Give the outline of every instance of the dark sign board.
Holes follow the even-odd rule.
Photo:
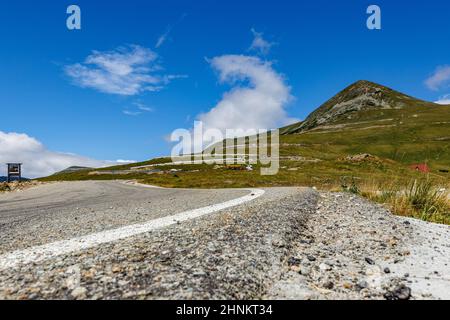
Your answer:
[[[15,178],[19,180],[20,182],[21,178],[21,163],[8,163],[7,165],[8,169],[7,172],[8,182],[11,182],[12,179]]]

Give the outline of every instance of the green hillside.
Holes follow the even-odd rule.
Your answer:
[[[282,139],[283,143],[292,144],[300,143],[307,148],[312,148],[326,145],[329,156],[334,157],[346,154],[368,153],[406,165],[416,163],[427,163],[433,172],[449,169],[450,165],[450,106],[444,106],[415,99],[385,87],[365,81],[360,81],[347,88],[313,112],[305,121],[282,129],[285,135]],[[294,154],[299,151],[290,149],[284,151],[290,154]]]

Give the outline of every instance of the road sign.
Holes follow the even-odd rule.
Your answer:
[[[10,182],[15,178],[16,179],[19,181],[21,181],[21,168],[22,164],[20,163],[8,163],[7,166],[8,167],[7,172],[7,181]]]

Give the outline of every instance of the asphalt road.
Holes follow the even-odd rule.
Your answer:
[[[216,299],[231,298],[240,299],[260,297],[266,284],[278,278],[290,242],[300,234],[299,225],[314,211],[317,195],[311,189],[293,188],[280,188],[245,190],[177,190],[155,189],[126,185],[115,182],[78,182],[42,186],[19,193],[0,196],[1,245],[0,264],[0,299]]]
[[[247,190],[182,190],[149,188],[112,181],[61,183],[41,186],[21,192],[0,195],[0,299],[318,299],[448,299],[449,285],[449,227],[394,216],[384,208],[354,195],[318,192],[307,188],[275,188]]]
[[[44,185],[21,192],[16,192],[0,195],[0,254],[57,241],[99,232],[124,226],[141,223],[186,211],[212,205],[244,196],[250,192],[246,190],[196,190],[149,188],[116,181],[87,181],[85,182],[67,182]]]

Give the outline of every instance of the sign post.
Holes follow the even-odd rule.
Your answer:
[[[22,164],[20,163],[7,163],[8,170],[7,171],[7,181],[8,183],[12,181],[13,178],[17,178],[20,183],[21,179],[21,168]]]

